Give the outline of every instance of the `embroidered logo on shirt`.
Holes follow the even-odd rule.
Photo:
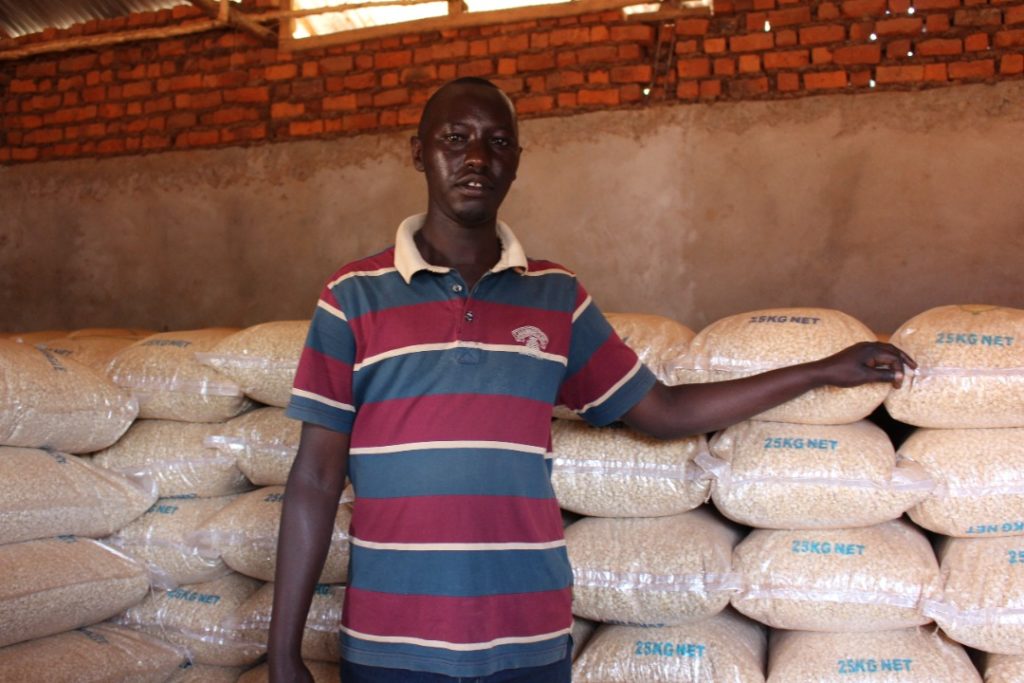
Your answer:
[[[545,350],[549,342],[547,335],[537,327],[528,325],[517,328],[512,331],[512,335],[516,341],[525,345],[528,350],[538,352]]]

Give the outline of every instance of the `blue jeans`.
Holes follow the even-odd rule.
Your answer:
[[[561,660],[552,664],[535,667],[502,670],[487,676],[477,677],[451,677],[440,674],[362,665],[341,661],[340,671],[342,683],[571,683],[571,659],[572,647],[570,643],[566,656]]]

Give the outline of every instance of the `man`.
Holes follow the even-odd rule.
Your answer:
[[[342,268],[323,289],[296,378],[289,415],[303,421],[301,444],[288,480],[282,517],[269,652],[272,680],[282,683],[313,680],[301,663],[299,646],[311,596],[325,557],[346,473],[351,477],[357,496],[350,530],[352,557],[342,628],[342,680],[347,683],[474,681],[536,683],[565,683],[570,677],[571,578],[558,509],[549,481],[551,405],[562,402],[599,426],[619,420],[656,437],[669,438],[718,430],[822,385],[849,386],[876,381],[900,383],[904,364],[914,363],[894,346],[859,344],[826,359],[730,382],[672,387],[662,386],[617,337],[572,273],[555,264],[527,259],[510,229],[497,219],[498,210],[516,176],[521,152],[514,109],[507,96],[487,80],[461,79],[442,86],[427,103],[411,147],[414,166],[425,175],[428,193],[427,212],[402,222],[393,248]]]

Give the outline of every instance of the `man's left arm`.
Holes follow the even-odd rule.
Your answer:
[[[823,359],[778,369],[739,379],[712,383],[669,386],[658,383],[631,409],[621,418],[624,423],[639,431],[658,438],[675,438],[716,431],[750,418],[813,389],[825,386],[852,387],[871,382],[888,382],[899,388],[904,376],[904,365],[913,369],[917,365],[905,352],[890,344],[878,342],[861,342]]]

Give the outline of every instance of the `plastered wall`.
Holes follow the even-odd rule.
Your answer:
[[[671,316],[695,329],[726,315],[765,307],[820,306],[842,309],[883,333],[935,304],[974,302],[1024,307],[1024,81],[992,85],[786,100],[664,106],[523,121],[523,164],[503,214],[533,254],[563,262],[577,271],[597,301],[606,310],[649,312]],[[397,221],[423,207],[422,178],[408,165],[407,131],[340,139],[0,167],[0,331],[122,326],[174,329],[308,317],[323,280],[342,263],[390,244]]]

